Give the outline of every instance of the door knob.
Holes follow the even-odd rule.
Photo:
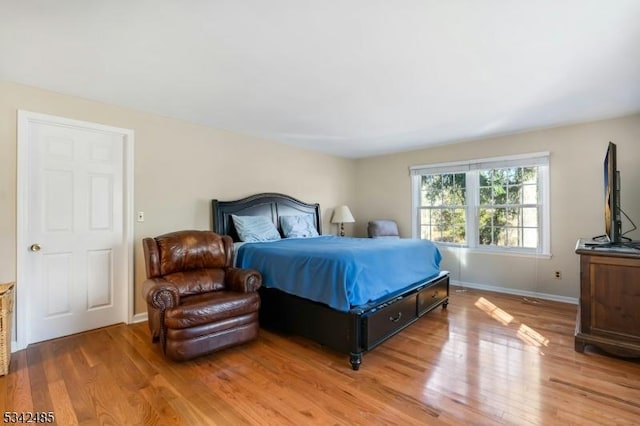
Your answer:
[[[30,251],[35,252],[37,252],[41,250],[41,246],[39,244],[35,243],[29,247]]]

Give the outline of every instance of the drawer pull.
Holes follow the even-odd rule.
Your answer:
[[[433,293],[432,298],[437,298],[438,293],[437,292],[437,291]]]
[[[395,317],[391,316],[390,318],[389,316],[389,320],[393,322],[397,322],[401,319],[402,315],[402,312],[398,312],[397,316]]]

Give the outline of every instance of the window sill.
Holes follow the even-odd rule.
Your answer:
[[[473,248],[435,243],[440,250],[458,253],[461,251],[465,253],[471,254],[494,255],[518,257],[542,259],[552,259],[552,253],[544,253],[526,252],[503,249],[487,249]]]

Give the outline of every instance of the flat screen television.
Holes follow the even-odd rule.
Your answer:
[[[605,230],[606,236],[610,243],[619,243],[623,241],[621,228],[620,189],[620,175],[617,169],[617,152],[615,143],[609,142],[604,160],[604,208]]]

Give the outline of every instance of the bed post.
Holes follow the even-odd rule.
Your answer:
[[[351,325],[352,331],[351,335],[352,335],[350,356],[349,360],[352,368],[355,371],[359,370],[360,366],[362,362],[362,355],[363,349],[362,338],[363,338],[361,329],[362,319],[360,315],[356,313],[351,313]]]
[[[355,371],[359,370],[360,365],[362,361],[362,353],[352,353],[354,352],[350,353],[350,363],[353,370]]]

